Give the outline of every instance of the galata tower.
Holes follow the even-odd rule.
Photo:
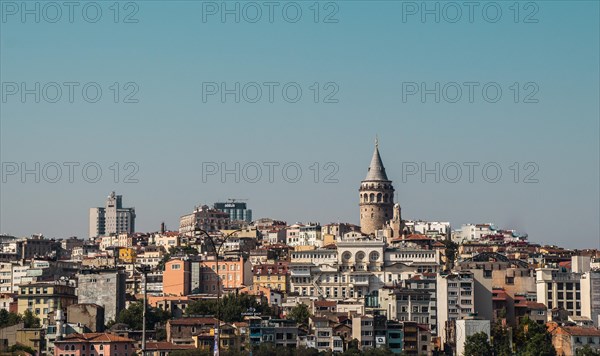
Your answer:
[[[361,183],[359,191],[360,221],[361,231],[366,234],[374,234],[376,230],[385,228],[387,222],[393,218],[394,194],[394,189],[392,183],[388,178],[379,152],[378,140],[376,140],[374,153],[366,177]]]

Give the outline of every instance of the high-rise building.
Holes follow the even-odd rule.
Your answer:
[[[383,229],[387,224],[387,222],[393,218],[394,196],[394,189],[392,183],[388,178],[380,155],[378,142],[376,141],[375,149],[373,155],[366,178],[362,181],[359,189],[360,223],[362,232],[366,234],[373,234],[378,230]]]
[[[223,212],[228,213],[231,221],[244,221],[249,223],[252,222],[252,210],[247,208],[247,204],[244,202],[237,202],[232,200],[231,202],[220,202],[214,203],[214,208]]]
[[[122,196],[118,194],[116,196],[114,191],[108,196],[105,207],[90,208],[89,234],[90,238],[101,236],[113,235],[121,233],[133,233],[135,230],[135,208],[123,208],[122,203]]]

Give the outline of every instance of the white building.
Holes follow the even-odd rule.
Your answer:
[[[451,324],[455,321],[469,316],[475,311],[474,308],[475,301],[474,296],[474,280],[473,273],[468,271],[463,271],[444,275],[438,275],[436,283],[437,314],[437,331],[439,335],[444,343],[449,342],[449,332],[452,328]]]
[[[577,316],[582,316],[582,296],[581,281],[582,273],[563,272],[556,268],[538,268],[536,271],[536,280],[537,302],[546,305],[549,310],[556,308],[564,308],[570,315]]]
[[[428,236],[438,236],[451,237],[451,227],[450,222],[440,222],[416,221],[408,220],[404,222],[404,226],[414,233],[418,234],[422,234]]]
[[[467,338],[477,333],[483,332],[487,335],[489,340],[490,334],[490,321],[488,320],[464,319],[456,320],[456,331],[455,329],[456,337],[456,356],[463,356],[464,354],[465,343]]]
[[[286,231],[286,241],[287,245],[292,247],[299,246],[314,246],[318,248],[323,246],[323,242],[321,228],[320,224],[316,223],[309,223],[307,224],[295,224],[290,226]]]
[[[480,240],[483,236],[490,235],[494,234],[496,230],[495,226],[491,223],[484,224],[466,224],[462,225],[460,229],[452,231],[451,238],[453,242],[458,243],[462,243],[472,241],[476,241]]]

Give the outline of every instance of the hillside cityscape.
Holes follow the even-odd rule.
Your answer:
[[[231,198],[212,204],[201,202],[197,207],[181,207],[182,214],[177,229],[157,221],[157,231],[145,232],[136,231],[136,212],[126,197],[113,192],[89,209],[89,237],[48,238],[41,234],[27,237],[0,235],[0,353],[5,354],[72,356],[315,355],[600,355],[600,252],[596,249],[574,250],[531,242],[527,234],[485,221],[454,227],[450,222],[403,219],[399,198],[376,143],[365,177],[357,179],[360,224],[280,221],[275,217],[256,218],[249,201]]]

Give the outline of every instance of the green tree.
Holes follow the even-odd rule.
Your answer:
[[[131,303],[128,308],[121,311],[114,322],[109,322],[108,326],[111,326],[111,324],[120,323],[126,324],[131,330],[141,330],[143,327],[143,301],[136,301],[138,302]],[[164,324],[167,320],[171,318],[171,314],[168,312],[158,308],[148,307],[146,315],[146,325],[147,329],[152,330],[160,324]]]
[[[289,319],[295,320],[298,324],[303,324],[307,325],[309,321],[310,313],[307,305],[302,303],[300,303],[291,309],[287,316],[288,320]]]
[[[9,352],[13,352],[22,351],[29,353],[31,355],[35,355],[36,353],[36,351],[30,347],[20,344],[14,344],[16,345],[12,345],[8,350]]]
[[[516,339],[516,348],[518,356],[553,356],[557,354],[552,344],[552,337],[544,324],[540,324],[525,317],[521,322],[517,331],[515,339]]]
[[[492,345],[495,355],[500,356],[511,356],[512,354],[510,347],[509,333],[507,328],[503,327],[500,321],[497,321],[493,326],[491,332],[493,341]]]
[[[390,356],[394,355],[394,353],[386,347],[379,347],[377,348],[370,348],[363,352],[363,355],[368,356]]]
[[[22,316],[22,320],[24,323],[24,327],[27,328],[33,328],[40,327],[40,319],[34,314],[33,314],[30,310],[26,309]]]
[[[593,349],[588,345],[585,345],[583,348],[579,349],[576,350],[576,356],[600,356],[600,352]]]
[[[211,356],[214,354],[209,350],[191,349],[189,350],[176,350],[169,353],[170,356]]]
[[[186,315],[190,316],[197,315],[212,315],[219,318],[225,322],[237,322],[242,321],[244,317],[243,313],[256,313],[262,315],[271,315],[272,311],[267,303],[257,301],[255,296],[248,295],[246,292],[241,294],[230,294],[223,296],[218,302],[216,299],[206,300],[198,300],[191,303],[186,307]]]
[[[0,309],[0,328],[16,325],[22,321],[22,317],[19,314],[10,312],[4,309]]]
[[[492,355],[492,348],[490,344],[488,339],[488,335],[484,332],[480,332],[470,336],[466,338],[464,349],[464,356],[473,356]]]

